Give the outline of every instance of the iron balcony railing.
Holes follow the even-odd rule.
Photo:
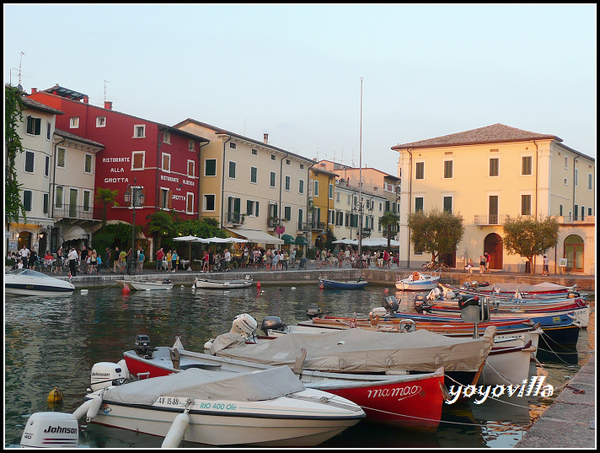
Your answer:
[[[503,225],[506,221],[508,219],[508,215],[504,214],[499,215],[475,215],[474,220],[475,225],[481,226],[490,225]]]
[[[54,206],[52,209],[52,213],[53,219],[60,219],[67,218],[81,220],[101,220],[101,209],[88,206],[72,205],[63,204],[62,206]]]
[[[227,212],[226,215],[227,222],[232,224],[236,224],[240,225],[244,223],[245,215],[238,212]]]
[[[308,222],[298,222],[298,226],[297,231],[307,232],[312,230],[312,224]]]

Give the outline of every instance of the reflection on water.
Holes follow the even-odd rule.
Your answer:
[[[77,290],[72,296],[57,298],[14,297],[5,301],[5,444],[18,444],[28,415],[36,411],[56,410],[70,413],[79,406],[88,386],[92,364],[102,361],[118,361],[125,350],[131,349],[137,334],[149,334],[153,345],[171,345],[177,335],[188,349],[200,351],[207,340],[230,330],[233,318],[240,313],[250,313],[260,325],[264,316],[279,316],[286,325],[306,319],[306,307],[317,304],[325,314],[367,316],[374,307],[381,306],[385,296],[396,295],[402,311],[410,311],[415,294],[397,292],[385,286],[372,286],[360,291],[336,291],[320,290],[316,284],[298,284],[236,290],[194,290],[176,285],[171,292],[132,292],[124,295],[119,288],[90,289],[86,295]],[[323,447],[456,448],[496,447],[511,448],[520,439],[533,419],[537,418],[554,398],[503,398],[499,401],[488,400],[480,405],[467,401],[444,406],[441,425],[435,433],[406,432],[401,429],[361,423],[328,441]],[[162,442],[161,438],[89,424],[82,433],[80,440],[90,447],[111,448],[159,448]],[[565,363],[534,365],[529,373],[547,376],[547,382],[558,388],[578,370],[579,366]],[[594,321],[580,336],[580,359],[587,358],[586,353],[594,343]],[[46,401],[48,394],[56,385],[64,392],[65,402],[59,406],[50,409]]]

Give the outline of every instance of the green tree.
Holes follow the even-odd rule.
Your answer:
[[[431,253],[432,261],[435,261],[440,254],[455,252],[457,246],[464,234],[465,228],[463,224],[462,216],[445,211],[432,210],[429,214],[425,214],[422,210],[408,215],[408,227],[411,231],[411,240],[415,250],[421,250]]]
[[[379,220],[382,227],[386,229],[387,235],[387,248],[390,249],[391,247],[391,238],[392,234],[391,231],[392,227],[397,226],[399,221],[399,217],[391,211],[385,211],[383,216]]]
[[[503,227],[505,235],[504,240],[504,246],[508,253],[519,255],[528,259],[530,266],[530,272],[533,276],[535,269],[535,258],[539,255],[546,253],[548,249],[557,245],[559,229],[558,221],[553,217],[548,216],[543,219],[542,218],[528,217],[508,218]]]
[[[5,213],[7,223],[18,222],[20,212],[25,220],[26,215],[23,202],[20,196],[20,191],[21,185],[18,180],[15,165],[15,159],[18,154],[23,152],[21,139],[18,133],[18,127],[23,121],[22,113],[24,109],[24,105],[22,97],[23,93],[15,87],[5,85],[5,179]]]
[[[161,249],[163,237],[173,237],[175,229],[175,222],[171,214],[165,211],[158,211],[150,214],[145,218],[149,220],[147,227],[149,232],[156,240],[156,250]]]
[[[118,193],[118,190],[113,190],[106,188],[98,187],[96,193],[95,198],[95,202],[102,204],[102,227],[106,226],[107,218],[107,211],[109,206],[120,206],[116,201],[116,197]]]

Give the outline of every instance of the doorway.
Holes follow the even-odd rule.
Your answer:
[[[492,233],[485,237],[484,244],[484,252],[488,252],[491,256],[490,261],[490,269],[503,270],[503,242],[502,237],[495,233]]]

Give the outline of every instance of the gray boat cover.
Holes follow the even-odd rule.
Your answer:
[[[496,326],[489,326],[482,337],[476,339],[452,338],[424,330],[405,333],[374,332],[356,328],[325,333],[291,333],[269,340],[262,340],[255,344],[246,344],[241,336],[230,332],[217,337],[211,347],[211,354],[219,356],[272,365],[285,365],[293,367],[297,358],[301,356],[302,348],[308,352],[302,368],[306,370],[313,370],[339,372],[377,373],[381,372],[390,373],[406,371],[432,372],[443,366],[446,371],[477,371],[486,359],[493,346]]]
[[[304,390],[304,385],[292,371],[289,367],[282,366],[270,369],[247,373],[220,371],[212,371],[200,369],[189,369],[176,374],[137,381],[118,386],[107,388],[103,396],[103,400],[117,403],[151,405],[161,396],[177,397],[184,401],[190,398],[208,400],[261,401],[273,399]]]

